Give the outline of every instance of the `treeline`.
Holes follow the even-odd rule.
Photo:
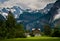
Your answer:
[[[50,25],[45,25],[44,28],[44,33],[43,31],[44,35],[52,37],[60,37],[60,26],[57,25],[57,26],[52,29]]]
[[[0,20],[0,39],[13,38],[25,38],[24,31],[24,26],[21,24],[17,24],[17,23],[12,13],[9,11],[7,18],[7,20]]]

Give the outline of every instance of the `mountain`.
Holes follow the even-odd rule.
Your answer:
[[[53,18],[54,20],[54,16],[58,14],[58,9],[60,9],[60,0],[57,0],[53,6],[48,13],[49,15],[50,13],[50,18],[51,22]]]
[[[5,19],[0,13],[0,20],[5,20]]]
[[[23,12],[19,17],[18,22],[22,22],[25,26],[26,28],[24,29],[29,30],[31,30],[33,28],[39,28],[43,31],[44,30],[42,30],[44,25],[47,24],[49,24],[49,20],[48,22],[49,19],[47,15],[50,15],[48,14],[47,14],[52,7],[53,7],[53,3],[49,3],[51,4],[47,4],[47,6],[42,10],[37,10],[30,12]],[[46,10],[45,12],[43,11]],[[47,12],[47,13],[46,14],[46,12]]]
[[[8,10],[5,8],[4,8],[0,11],[7,13],[8,13]]]
[[[55,3],[48,3],[50,4],[46,4],[48,5],[43,9],[40,10],[41,13],[45,13],[46,15],[50,10],[52,6],[53,8],[53,4]]]
[[[34,12],[38,12],[38,11],[43,14],[43,13],[46,14],[50,9],[53,5],[53,3],[51,3],[47,4],[47,5],[44,9],[38,10],[32,10],[29,8],[25,10],[21,8],[18,6],[14,6],[10,8],[6,7],[8,8],[3,8],[2,7],[1,12],[6,13],[8,13],[9,10],[12,12],[15,17],[15,18],[19,18],[20,14],[22,14],[22,12],[29,12],[33,13]]]
[[[49,24],[52,27],[55,26],[53,20],[55,15],[58,14],[58,11],[57,11],[60,8],[60,5],[59,4],[60,4],[60,0],[57,0],[54,4],[52,3],[46,6],[42,11],[41,10],[38,10],[38,13],[34,13],[33,11],[32,13],[29,13],[28,12],[20,15],[20,19],[23,22],[23,24],[25,24],[27,30],[32,29],[32,28],[40,28],[43,29],[43,27],[45,24]],[[35,16],[35,14],[40,14],[38,16]],[[44,10],[46,10],[46,12],[44,13]],[[43,11],[43,14],[41,13]],[[34,19],[34,16],[35,16],[35,19]],[[32,14],[31,16],[30,14]],[[58,22],[57,20],[56,22]],[[52,6],[50,7],[50,6]],[[47,12],[47,13],[46,13]],[[34,14],[34,15],[33,15]],[[37,18],[36,18],[37,17]]]
[[[9,9],[13,14],[14,15],[16,20],[17,20],[18,23],[23,23],[25,27],[26,30],[32,30],[32,28],[40,28],[42,32],[43,30],[43,26],[46,24],[50,24],[48,25],[54,26],[54,24],[52,22],[54,18],[54,17],[57,13],[56,10],[57,12],[57,7],[59,7],[58,3],[59,5],[60,3],[60,2],[56,1],[55,3],[46,4],[48,5],[43,9],[39,10],[34,10],[34,11],[30,9],[22,10],[24,9],[22,9],[18,6],[14,6],[10,8],[3,8],[1,11],[8,14]],[[3,13],[2,14],[3,16]],[[4,16],[5,16],[5,15],[4,14]]]
[[[19,20],[25,25],[27,30],[29,30],[29,26],[30,28],[30,29],[34,27],[35,29],[35,24],[37,27],[37,22],[39,22],[40,18],[41,17],[45,14],[41,14],[40,12],[30,12],[32,13],[26,12],[22,12],[24,13],[20,15],[18,20]]]
[[[53,6],[48,13],[49,15],[49,20],[47,20],[51,22],[49,23],[54,23],[54,20],[57,24],[58,21],[55,21],[54,19],[58,13],[59,15],[60,13],[59,14],[60,11],[58,11],[60,8],[60,0],[57,0],[54,4]]]
[[[14,14],[15,18],[19,18],[19,15],[22,14],[22,13],[24,10],[17,6],[14,6],[11,8],[16,10],[13,12],[12,13]]]
[[[1,14],[6,13],[8,14],[9,11],[11,11],[15,17],[15,18],[19,18],[19,16],[24,10],[17,6],[14,6],[10,8],[2,8],[0,11],[3,13]]]

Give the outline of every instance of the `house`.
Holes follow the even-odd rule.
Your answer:
[[[32,34],[35,36],[41,36],[41,33],[40,28],[33,28],[32,30]]]

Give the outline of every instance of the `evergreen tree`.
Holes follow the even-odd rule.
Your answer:
[[[9,11],[6,22],[7,33],[7,37],[10,38],[14,38],[15,36],[14,37],[15,33],[15,30],[16,26],[15,28],[16,22],[16,21],[12,13]]]
[[[16,23],[16,21],[12,13],[10,11],[9,13],[6,21],[6,25],[8,32],[8,36],[7,34],[8,38],[13,38],[17,37],[15,38],[20,37],[25,37],[24,34],[24,29],[22,28],[24,28],[22,24],[20,24]]]
[[[7,19],[7,22],[6,20],[7,24],[6,22],[7,26],[10,28],[15,27],[16,23],[16,21],[12,13],[9,11]]]

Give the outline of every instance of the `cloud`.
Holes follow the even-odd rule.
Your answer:
[[[5,1],[9,1],[7,0],[0,0],[0,3],[4,3]]]
[[[0,2],[0,8],[6,7],[19,6],[22,8],[27,9],[25,8],[37,9],[43,9],[46,5],[50,3],[53,3],[57,0],[8,0],[10,1],[6,1],[3,3],[1,4]]]
[[[60,9],[58,9],[58,13],[59,14],[55,15],[54,20],[55,20],[60,18]]]

